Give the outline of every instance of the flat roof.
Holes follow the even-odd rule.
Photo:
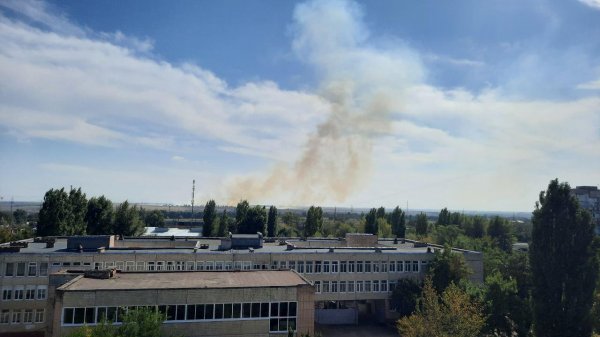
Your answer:
[[[81,277],[58,288],[58,290],[67,291],[121,290],[181,289],[191,289],[208,288],[212,289],[229,288],[288,287],[293,287],[310,284],[307,280],[295,272],[288,270],[259,270],[257,271],[198,271],[188,272],[184,271],[172,272],[118,272],[115,277],[108,279],[100,279]]]

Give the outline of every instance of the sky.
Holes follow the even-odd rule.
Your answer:
[[[49,188],[81,187],[88,197],[104,195],[116,202],[190,204],[193,179],[196,205],[214,198],[218,204],[234,205],[244,198],[252,204],[287,206],[390,207],[399,205],[403,208],[502,211],[530,211],[552,178],[574,185],[600,185],[600,0],[571,0],[343,1],[339,0],[279,1],[38,1],[0,0],[0,185],[0,198],[39,202]]]

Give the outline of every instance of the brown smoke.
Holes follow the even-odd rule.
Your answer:
[[[382,92],[376,92],[364,97],[358,97],[352,81],[332,83],[324,89],[323,97],[331,104],[331,111],[327,120],[318,127],[315,133],[310,136],[299,159],[292,165],[281,164],[273,167],[267,175],[250,176],[237,179],[227,187],[228,204],[234,204],[243,198],[252,202],[277,200],[279,204],[286,203],[290,205],[307,205],[328,201],[343,202],[353,193],[359,190],[367,180],[372,166],[372,142],[374,137],[390,132],[390,97]]]

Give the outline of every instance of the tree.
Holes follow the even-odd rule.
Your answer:
[[[165,225],[165,218],[162,212],[158,210],[153,210],[151,211],[146,213],[144,217],[144,222],[147,227],[164,227]]]
[[[410,278],[402,278],[397,281],[397,284],[392,293],[390,301],[391,308],[397,312],[403,317],[413,314],[416,308],[417,302],[422,292],[422,287],[414,280]]]
[[[416,218],[415,229],[417,236],[423,236],[427,234],[427,230],[428,226],[427,216],[424,213],[420,212],[422,213],[418,214]]]
[[[18,209],[13,212],[14,223],[17,225],[21,225],[26,224],[27,220],[27,213],[25,210],[21,209]]]
[[[204,208],[203,215],[203,220],[202,237],[209,237],[214,229],[215,221],[217,217],[216,204],[214,200],[209,200],[206,204]]]
[[[128,236],[138,236],[144,233],[144,226],[143,222],[139,219],[139,212],[136,206],[130,207],[130,206],[127,200],[118,206],[115,213],[115,220],[114,224],[115,234],[119,235]]]
[[[401,318],[398,322],[397,327],[401,336],[406,337],[478,337],[484,325],[485,319],[483,314],[481,305],[476,301],[472,300],[469,295],[453,284],[448,287],[439,297],[430,280],[426,279],[423,290],[422,306],[412,316]]]
[[[37,236],[44,236],[68,235],[72,232],[70,229],[70,217],[69,196],[62,187],[60,190],[51,189],[45,193],[43,205],[39,212],[39,218],[37,226]]]
[[[266,210],[264,206],[255,206],[246,211],[246,216],[242,222],[238,226],[238,233],[245,234],[254,234],[258,232],[265,233],[266,218],[267,218]]]
[[[435,230],[436,243],[440,245],[447,245],[454,246],[454,244],[458,238],[461,233],[462,235],[462,230],[458,226],[454,225],[450,225],[446,226],[438,226]]]
[[[451,222],[451,215],[447,208],[443,208],[440,212],[438,216],[438,218],[436,222],[436,226],[445,226],[450,224]]]
[[[239,232],[240,223],[241,225],[245,220],[247,213],[250,207],[248,202],[246,200],[242,200],[244,201],[241,201],[237,204],[236,209],[235,221],[230,229],[231,232],[235,233]]]
[[[225,210],[224,208],[222,215],[220,216],[218,226],[216,232],[214,232],[214,236],[220,237],[224,237],[229,233],[227,233],[229,228],[230,220],[227,214],[226,208]]]
[[[560,183],[556,179],[551,181],[546,191],[540,193],[539,200],[536,204],[532,220],[533,226],[531,243],[529,249],[533,286],[532,292],[534,331],[537,336],[551,337],[566,336],[590,336],[592,332],[591,310],[593,301],[593,294],[598,274],[598,266],[594,246],[593,248],[594,227],[589,213],[579,207],[578,201],[570,192],[570,186],[566,183]]]
[[[307,237],[314,236],[317,232],[321,232],[323,222],[322,217],[322,211],[321,207],[310,206],[307,213],[306,221],[304,229],[304,236]]]
[[[519,313],[528,306],[519,298],[517,288],[516,280],[512,279],[505,279],[498,271],[485,279],[485,284],[486,288],[484,300],[486,304],[486,310],[487,316],[486,329],[490,335],[501,336],[514,336],[518,329],[517,324]]]
[[[391,226],[387,221],[385,218],[377,218],[376,223],[377,233],[378,237],[383,238],[388,238],[392,236],[392,230]]]
[[[392,228],[392,232],[395,236],[403,238],[405,237],[406,227],[405,218],[405,214],[397,205],[392,212],[390,216],[390,221],[389,221]]]
[[[485,220],[482,216],[477,215],[473,217],[468,225],[465,225],[465,235],[466,235],[473,238],[481,238],[484,236],[485,232]]]
[[[377,216],[377,209],[374,208],[373,207],[365,217],[365,233],[376,234],[377,234],[377,222],[376,224]]]
[[[114,214],[112,202],[104,196],[100,196],[99,198],[93,197],[88,201],[86,215],[85,219],[87,224],[87,233],[93,235],[114,234],[114,227],[113,214]]]
[[[512,250],[513,238],[510,226],[505,219],[495,216],[491,221],[488,227],[488,235],[493,239],[495,243],[498,247],[506,252],[510,252]]]
[[[85,193],[82,193],[81,188],[75,189],[71,188],[69,193],[68,202],[70,210],[69,233],[68,231],[67,235],[82,235],[86,234],[87,222],[86,224],[85,218],[87,210],[87,201]]]
[[[386,214],[385,209],[384,207],[379,207],[376,212],[376,218],[386,218]]]
[[[467,278],[471,273],[467,266],[462,254],[453,252],[450,247],[446,246],[442,252],[438,251],[435,252],[435,256],[429,264],[428,274],[431,278],[432,284],[436,290],[441,293],[452,283],[457,284],[462,280]]]
[[[275,237],[277,233],[277,209],[274,205],[269,208],[268,216],[267,231],[267,236],[271,237]]]

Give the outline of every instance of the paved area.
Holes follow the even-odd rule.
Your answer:
[[[356,326],[352,325],[315,325],[316,331],[320,331],[323,337],[399,337],[397,330],[389,326],[383,325],[360,325]]]

